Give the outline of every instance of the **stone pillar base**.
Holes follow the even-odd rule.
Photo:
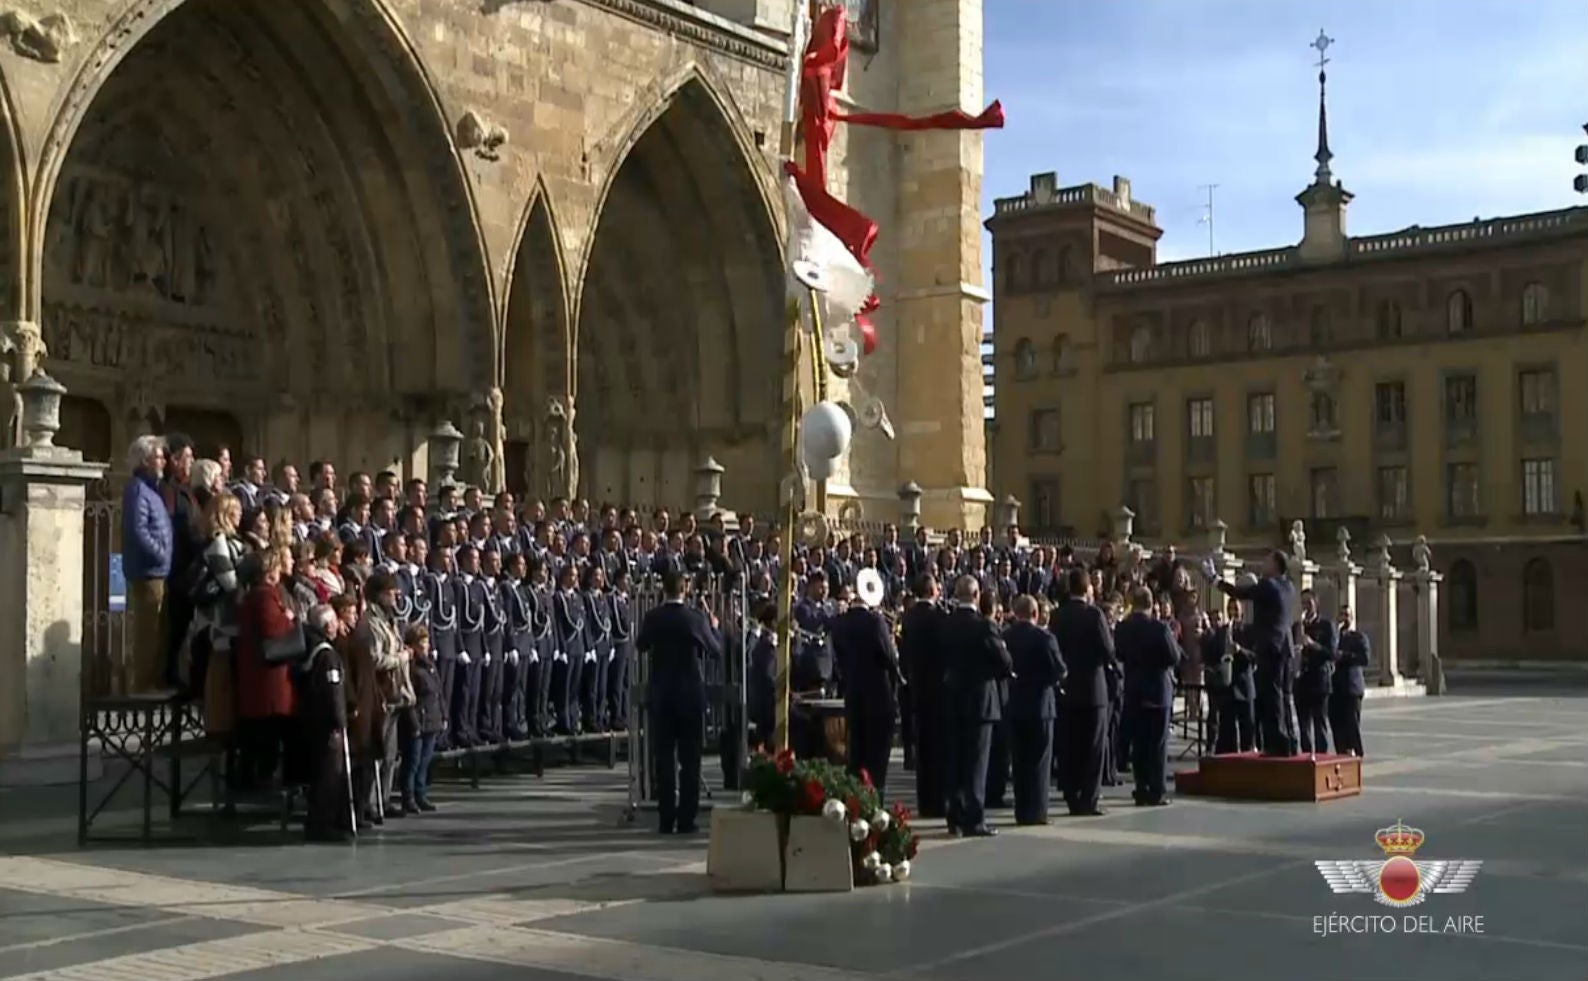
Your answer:
[[[25,746],[16,751],[0,756],[0,788],[74,785],[79,781],[80,772],[79,743],[53,743]],[[99,752],[89,752],[87,778],[89,782],[97,781],[103,774],[103,762]]]
[[[993,495],[985,489],[971,487],[929,488],[924,490],[921,502],[923,524],[932,529],[962,528],[971,531],[977,531],[990,520],[989,509],[994,501]]]

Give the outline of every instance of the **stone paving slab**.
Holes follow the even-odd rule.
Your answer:
[[[162,915],[117,927],[93,928],[92,919],[74,915],[60,919],[53,941],[11,946],[0,942],[0,978],[66,969],[86,961],[140,955],[182,946],[250,935],[265,930],[254,925],[193,917]],[[0,902],[0,928],[9,922],[5,905]],[[122,914],[131,914],[137,911],[123,910]]]

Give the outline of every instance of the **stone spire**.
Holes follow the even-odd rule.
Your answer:
[[[1304,237],[1299,247],[1302,259],[1310,261],[1327,261],[1343,258],[1346,249],[1345,215],[1346,208],[1353,196],[1333,176],[1330,166],[1333,156],[1329,146],[1326,92],[1328,58],[1325,53],[1334,41],[1321,31],[1311,46],[1318,52],[1318,68],[1319,98],[1317,147],[1314,157],[1317,163],[1313,182],[1297,196],[1296,200],[1304,209]]]

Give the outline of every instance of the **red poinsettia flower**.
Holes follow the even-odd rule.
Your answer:
[[[869,789],[874,787],[872,779],[869,773],[864,767],[859,770],[859,777],[864,787]]]
[[[777,771],[780,775],[787,775],[792,772],[795,762],[793,751],[785,749],[777,754],[775,760],[775,764]]]
[[[861,816],[859,798],[855,795],[851,794],[844,801],[846,810],[853,820],[858,820]]]
[[[813,780],[807,780],[802,787],[801,794],[802,809],[811,813],[819,813],[826,799],[825,789],[819,781]]]
[[[907,806],[897,803],[893,806],[893,815],[896,820],[903,822],[908,822],[913,815]]]
[[[912,838],[907,848],[907,858],[911,860],[915,860],[918,850],[919,843],[917,839]]]

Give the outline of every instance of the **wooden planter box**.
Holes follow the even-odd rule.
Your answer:
[[[771,813],[723,807],[712,809],[707,875],[711,888],[718,892],[776,892],[782,890],[784,878],[784,842],[788,835],[788,819]]]
[[[795,816],[790,819],[785,851],[784,874],[784,890],[791,892],[845,892],[854,889],[851,849],[847,822],[830,820],[821,817]]]

